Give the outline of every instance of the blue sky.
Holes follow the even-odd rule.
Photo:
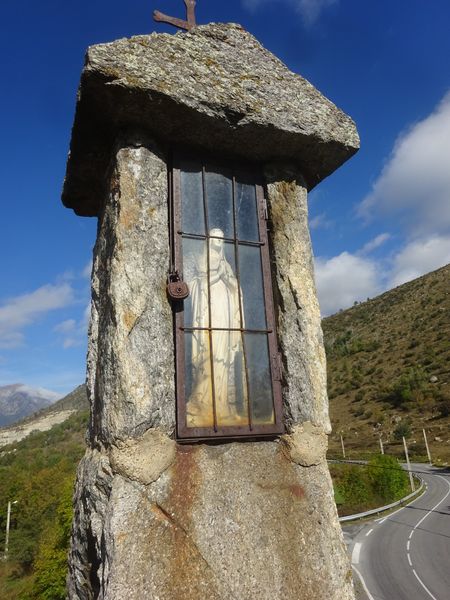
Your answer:
[[[323,314],[329,314],[450,262],[450,3],[446,0],[241,0],[217,1],[197,0],[197,22],[228,21],[239,22],[294,71],[300,73],[355,120],[361,137],[361,151],[310,194],[310,214],[317,282]],[[0,10],[0,53],[2,64],[0,112],[2,187],[2,221],[0,279],[0,385],[21,382],[65,393],[84,381],[89,292],[89,268],[96,231],[96,219],[80,218],[62,206],[60,198],[79,78],[86,46],[133,35],[172,30],[151,20],[153,8],[182,17],[185,9],[181,0],[24,0],[2,3]]]

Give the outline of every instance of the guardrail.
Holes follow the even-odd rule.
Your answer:
[[[415,474],[414,476],[420,480],[421,484],[419,488],[413,492],[401,499],[388,505],[363,512],[351,515],[344,516],[339,518],[339,522],[343,522],[355,520],[376,514],[378,514],[396,507],[401,505],[418,495],[422,490],[424,486],[424,482],[422,478]]]

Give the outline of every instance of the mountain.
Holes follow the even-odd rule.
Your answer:
[[[75,413],[85,413],[89,408],[85,384],[79,386],[67,395],[48,406],[37,411],[15,423],[0,429],[0,447],[17,442],[25,438],[33,431],[48,431],[54,426],[64,422]]]
[[[331,454],[340,453],[340,435],[342,434],[346,447],[354,454],[378,449],[380,436],[392,452],[402,453],[402,434],[408,439],[411,452],[418,457],[426,455],[422,427],[426,430],[433,457],[450,460],[450,264],[435,271],[323,320],[323,327],[328,367],[328,390],[333,431],[330,441]]]
[[[43,388],[33,388],[20,383],[0,387],[0,427],[11,424],[40,409],[49,406],[61,398],[61,395]]]

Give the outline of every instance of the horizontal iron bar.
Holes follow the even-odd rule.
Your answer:
[[[269,329],[255,329],[235,328],[231,328],[209,327],[183,327],[178,328],[184,331],[234,331],[244,333],[272,333],[273,330]]]
[[[181,231],[176,232],[186,238],[191,239],[207,240],[208,239],[217,239],[221,240],[225,242],[233,243],[237,242],[238,244],[245,245],[260,247],[260,246],[264,246],[264,242],[250,241],[246,240],[242,240],[238,238],[230,238],[200,234],[194,234]]]

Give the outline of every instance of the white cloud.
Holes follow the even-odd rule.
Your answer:
[[[370,218],[377,216],[396,215],[401,218],[408,234],[415,237],[422,237],[450,231],[450,169],[449,165],[450,147],[450,91],[430,115],[399,136],[387,163],[369,193],[358,207],[359,216]]]
[[[392,270],[390,275],[389,288],[397,286],[450,263],[450,236],[440,236],[436,235],[428,239],[420,240],[416,240],[408,244],[394,257]]]
[[[317,259],[316,263],[318,291],[323,313],[327,314],[352,305],[355,300],[360,300],[404,283],[450,263],[450,91],[429,116],[414,125],[400,135],[383,170],[358,208],[359,215],[366,219],[377,217],[395,216],[404,227],[405,239],[401,248],[392,255],[376,261],[366,256],[391,238],[390,234],[382,233],[369,241],[355,254],[344,253],[329,259]]]
[[[389,238],[388,234],[381,234],[368,243],[360,250],[354,254],[344,252],[337,256],[327,259],[318,257],[315,261],[315,276],[321,310],[323,317],[329,315],[353,305],[355,301],[364,301],[369,297],[373,297],[387,290],[405,283],[450,263],[450,236],[435,235],[429,238],[411,241],[389,258],[377,260],[364,256],[363,252],[378,246]]]
[[[20,347],[24,344],[24,336],[22,332],[12,331],[7,331],[6,329],[0,328],[0,348],[4,349],[8,349]]]
[[[315,23],[318,19],[322,11],[332,5],[337,3],[338,0],[292,0],[291,3],[296,5],[297,11],[301,13],[306,25],[311,25]]]
[[[378,248],[391,238],[391,235],[388,233],[381,233],[371,240],[364,245],[360,252],[362,254],[367,254]]]
[[[82,317],[78,322],[74,319],[70,319],[63,321],[55,326],[53,330],[62,335],[62,344],[64,349],[79,346],[85,343],[90,316],[90,302],[85,308]]]
[[[43,315],[49,312],[66,306],[73,301],[73,289],[69,283],[64,283],[60,284],[43,286],[30,293],[21,295],[10,299],[0,307],[0,347],[15,347],[23,343],[23,334],[21,330]]]
[[[361,301],[380,293],[379,275],[376,262],[370,259],[344,252],[339,255],[329,259],[317,258],[315,262],[315,275],[322,316],[332,314],[340,309],[349,307],[356,301]]]
[[[317,229],[322,228],[326,229],[332,226],[332,224],[333,224],[331,220],[327,219],[326,214],[327,213],[320,213],[320,214],[310,219],[310,228],[313,229]]]
[[[253,12],[258,9],[263,5],[271,3],[282,3],[287,4],[302,16],[304,23],[309,26],[313,25],[318,19],[323,10],[333,5],[338,3],[339,0],[243,0],[243,6]]]
[[[55,326],[54,329],[55,332],[60,333],[66,334],[72,332],[76,327],[76,321],[73,319],[69,319],[64,321],[63,321]]]
[[[92,268],[93,263],[91,259],[85,266],[81,273],[82,277],[90,280]]]

